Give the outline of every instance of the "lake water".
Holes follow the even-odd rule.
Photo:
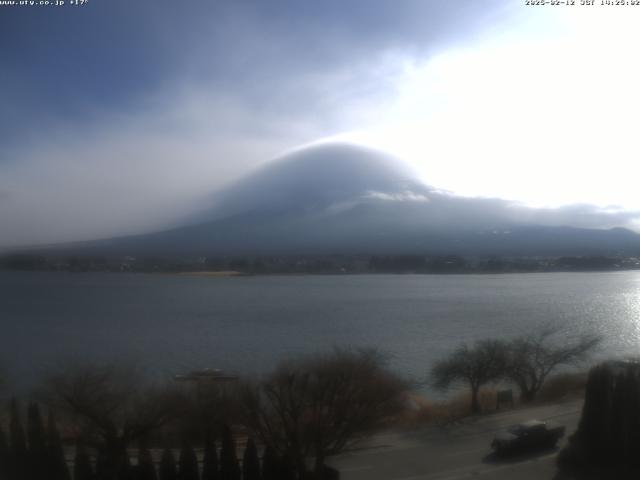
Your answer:
[[[551,321],[561,325],[567,336],[589,331],[607,336],[599,357],[640,353],[640,272],[483,275],[400,275],[203,277],[160,275],[91,273],[85,274],[0,272],[0,361],[18,386],[31,382],[37,374],[70,359],[122,360],[133,361],[153,371],[172,374],[205,367],[228,369],[244,374],[269,371],[282,358],[302,353],[325,350],[335,345],[376,346],[392,354],[391,367],[418,380],[424,377],[430,365],[461,342],[490,337],[510,337]]]

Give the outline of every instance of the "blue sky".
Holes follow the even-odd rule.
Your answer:
[[[593,163],[601,159],[583,156],[619,141],[620,127],[602,126],[599,143],[572,150],[583,139],[577,124],[590,114],[575,111],[584,99],[594,103],[594,122],[606,115],[623,120],[625,137],[634,131],[631,109],[639,98],[633,87],[637,71],[628,69],[636,12],[531,10],[518,0],[456,1],[305,1],[297,0],[241,1],[91,0],[83,7],[0,7],[0,105],[0,224],[0,245],[86,239],[162,228],[189,213],[199,201],[256,166],[301,145],[328,138],[364,143],[400,156],[419,169],[428,183],[465,195],[499,196],[533,205],[548,206],[591,203],[606,208],[639,209],[631,182],[594,193],[598,167],[588,167],[582,182],[575,182],[576,158]],[[544,169],[556,167],[558,179],[543,194],[518,180],[527,168],[536,181],[553,177]],[[636,152],[619,143],[619,162],[609,172],[626,168]],[[552,116],[565,123],[555,126],[546,107],[564,102]],[[493,135],[520,123],[530,134],[514,131]],[[607,37],[599,50],[586,40]],[[594,88],[574,87],[581,80],[596,82]],[[610,101],[602,95],[609,87],[617,87]],[[620,46],[613,56],[608,49],[615,40]],[[575,68],[567,69],[567,59],[577,60]]]

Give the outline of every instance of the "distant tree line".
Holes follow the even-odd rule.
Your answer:
[[[601,342],[601,337],[594,335],[583,335],[572,340],[558,339],[559,330],[551,326],[545,326],[532,333],[509,340],[487,339],[478,341],[472,344],[463,344],[444,358],[435,363],[430,372],[430,379],[433,386],[444,391],[455,384],[467,384],[471,394],[471,410],[475,413],[480,412],[479,392],[483,386],[500,382],[513,384],[519,389],[521,402],[533,402],[552,371],[563,365],[575,365],[585,360]]]
[[[273,274],[302,273],[328,274],[359,273],[500,273],[566,271],[598,271],[640,269],[640,260],[636,258],[593,256],[551,257],[464,257],[457,255],[400,254],[380,255],[308,255],[250,256],[169,257],[152,256],[132,257],[81,256],[47,256],[36,254],[13,254],[0,257],[0,267],[8,270],[89,272],[94,271],[127,272],[160,272],[171,273],[201,271],[235,271],[247,274]]]

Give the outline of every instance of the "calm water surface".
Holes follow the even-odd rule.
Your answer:
[[[417,379],[423,378],[430,364],[461,342],[488,337],[507,337],[521,333],[542,323],[557,322],[568,336],[587,331],[605,334],[607,339],[599,356],[616,356],[640,353],[640,272],[485,275],[400,275],[210,277],[93,273],[89,274],[0,272],[0,360],[17,383],[24,383],[38,373],[69,359],[125,360],[138,362],[141,366],[159,372],[175,373],[194,368],[215,367],[250,373],[267,372],[277,361],[290,355],[327,349],[334,345],[377,346],[392,354],[392,368]]]

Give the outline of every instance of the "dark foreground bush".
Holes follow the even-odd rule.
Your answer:
[[[607,472],[608,478],[640,478],[640,362],[634,361],[603,363],[590,370],[585,391],[585,401],[578,429],[570,439],[569,444],[559,455],[558,460],[561,469],[578,470],[585,472]]]

